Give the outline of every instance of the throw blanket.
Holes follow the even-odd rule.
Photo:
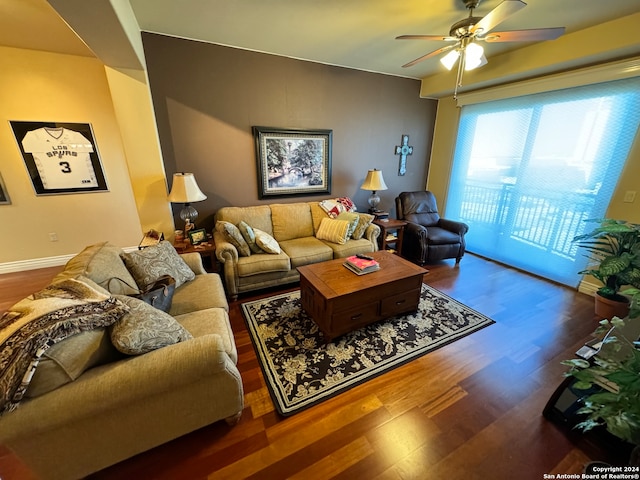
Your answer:
[[[16,408],[25,393],[39,360],[48,347],[68,337],[84,331],[111,325],[128,311],[128,307],[118,300],[76,279],[67,279],[50,286],[20,301],[0,318],[0,415]]]

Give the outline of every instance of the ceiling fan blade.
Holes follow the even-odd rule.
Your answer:
[[[403,68],[407,68],[412,66],[422,61],[452,49],[456,47],[458,44],[446,46],[431,52],[416,59],[402,66]]]
[[[495,27],[504,21],[509,17],[523,8],[527,6],[527,4],[520,0],[504,0],[504,1],[482,18],[479,22],[470,28],[470,32],[479,35],[485,35]]]
[[[552,40],[557,38],[564,34],[565,27],[556,27],[554,28],[546,28],[497,32],[490,33],[485,37],[478,38],[490,43],[499,42],[518,42],[531,41]]]
[[[423,40],[447,41],[455,41],[459,40],[455,37],[438,35],[403,35],[396,37],[396,39],[405,40],[416,40],[414,39]]]

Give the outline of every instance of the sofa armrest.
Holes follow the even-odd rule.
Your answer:
[[[69,423],[74,424],[91,417],[99,417],[103,412],[125,408],[129,404],[142,402],[146,399],[216,375],[233,376],[241,384],[241,379],[236,367],[225,351],[222,340],[218,334],[210,334],[169,346],[141,355],[91,369],[72,382],[44,395],[22,402],[17,410],[4,415],[0,419],[0,440],[35,435],[41,432],[51,431]]]
[[[380,227],[374,224],[370,224],[366,229],[364,234],[364,238],[365,238],[371,242],[374,248],[373,252],[378,250],[378,238],[380,234]]]
[[[239,255],[237,250],[235,246],[229,242],[225,240],[224,236],[218,232],[214,230],[213,236],[216,248],[216,256],[218,260],[222,263],[231,262],[235,263],[238,261]]]
[[[195,252],[180,254],[180,255],[185,262],[193,272],[197,275],[205,274],[207,273],[205,269],[203,264],[202,257],[199,253]]]
[[[442,228],[458,234],[461,236],[465,235],[469,229],[468,225],[462,222],[456,221],[440,218],[438,224]]]

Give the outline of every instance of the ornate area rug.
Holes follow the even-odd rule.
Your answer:
[[[268,387],[276,408],[281,415],[287,416],[301,411],[383,373],[496,322],[424,283],[418,310],[415,314],[396,317],[373,324],[335,339],[332,343],[325,344],[319,328],[302,309],[299,290],[241,304],[242,310]]]

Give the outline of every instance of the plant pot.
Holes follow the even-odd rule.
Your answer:
[[[625,318],[629,312],[629,300],[625,297],[620,296],[621,300],[614,300],[604,297],[597,292],[595,295],[595,314],[602,319],[611,319],[615,316],[621,318]]]

